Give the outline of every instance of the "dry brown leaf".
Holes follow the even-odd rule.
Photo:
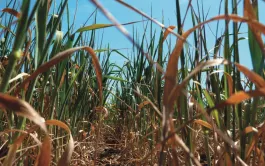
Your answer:
[[[211,110],[225,107],[225,106],[238,104],[243,101],[249,99],[253,97],[264,96],[265,96],[265,88],[260,88],[262,89],[258,89],[253,91],[244,92],[246,91],[240,91],[236,93],[231,96],[226,100],[225,101],[218,104],[213,108]]]
[[[70,165],[71,158],[74,148],[74,143],[70,128],[64,123],[60,121],[56,120],[47,120],[46,123],[48,125],[54,125],[58,126],[62,128],[68,132],[70,139],[69,137],[69,141],[67,147],[64,152],[60,159],[59,158],[58,166],[63,166]]]
[[[43,131],[47,132],[47,128],[46,127],[44,118],[43,118],[33,109],[31,105],[24,101],[6,94],[0,93],[0,108],[8,110],[11,110],[16,114],[23,117],[27,118],[32,121],[40,127]]]
[[[140,103],[138,107],[138,110],[140,110],[145,106],[151,103],[149,101],[145,101],[141,103]]]
[[[100,104],[102,105],[103,103],[103,94],[102,79],[102,73],[100,65],[97,57],[94,51],[91,47],[84,47],[83,49],[87,51],[91,55],[92,59],[92,62],[95,70],[98,83],[99,91]]]
[[[42,143],[42,146],[38,156],[38,158],[35,162],[35,165],[42,166],[49,166],[51,162],[51,141],[49,136],[47,135],[49,134],[47,134],[44,139]]]
[[[253,132],[257,133],[259,131],[257,129],[251,126],[249,126],[244,129],[244,134],[247,134]]]
[[[34,79],[40,74],[47,71],[53,66],[57,64],[66,58],[71,55],[75,52],[83,48],[84,47],[75,47],[61,52],[54,56],[51,60],[47,62],[42,65],[26,79],[24,80],[20,86],[16,91],[18,93],[22,88],[25,89],[27,84],[32,80]]]
[[[18,18],[22,15],[17,11],[14,9],[9,8],[5,8],[1,10],[3,11],[1,12],[5,12],[10,14]]]
[[[167,37],[171,32],[170,33],[169,29],[172,30],[173,30],[177,27],[175,26],[169,26],[168,29],[165,30],[163,38],[163,43],[165,41]]]
[[[213,130],[213,129],[212,125],[205,121],[199,119],[197,119],[193,121],[195,122],[193,123],[196,123],[211,130]]]
[[[265,80],[259,75],[245,67],[237,63],[235,63],[235,65],[239,71],[243,73],[247,78],[257,86],[257,88],[260,88],[265,86]]]

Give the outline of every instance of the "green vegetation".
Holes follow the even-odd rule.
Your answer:
[[[220,4],[220,14],[209,19],[201,3],[192,0],[183,14],[180,10],[180,1],[176,0],[176,25],[164,25],[121,0],[115,1],[144,17],[145,28],[141,35],[136,29],[129,35],[123,25],[132,25],[140,21],[119,24],[97,0],[90,0],[97,8],[88,19],[94,19],[95,24],[74,29],[70,19],[68,0],[55,1],[51,0],[24,1],[9,0],[0,14],[0,55],[1,59],[0,68],[0,163],[4,165],[152,165],[265,165],[265,146],[264,99],[265,93],[264,64],[265,50],[264,43],[265,25],[259,22],[258,3],[265,2],[253,0],[244,0],[239,3],[235,0],[223,0]],[[117,49],[103,48],[95,43],[97,29],[108,28],[116,26],[132,43],[132,52],[128,55]],[[240,64],[240,40],[248,38],[250,54],[253,66],[253,71]],[[211,43],[214,47],[210,50],[207,38],[208,32],[205,27],[212,22],[217,23],[215,43]],[[104,13],[113,24],[97,24],[97,11]],[[127,62],[120,66],[111,61],[113,53],[124,58]],[[188,14],[191,18],[193,27],[183,28]],[[248,24],[248,33],[241,32],[241,24]],[[237,15],[239,5],[243,5],[243,17]],[[176,43],[169,39],[169,35],[176,37]],[[159,33],[154,29],[155,23],[160,27]],[[225,29],[219,36],[218,29]],[[63,32],[64,27],[67,31]]]

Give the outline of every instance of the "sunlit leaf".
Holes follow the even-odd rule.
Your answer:
[[[151,103],[149,101],[145,101],[141,103],[140,103],[138,107],[138,110],[140,110],[145,106]]]
[[[246,91],[240,91],[234,94],[228,98],[228,99],[221,103],[217,104],[214,108],[222,108],[228,105],[231,105],[238,104],[245,100],[252,98],[252,97],[265,96],[265,88],[260,88],[262,89],[258,89],[253,91],[244,92]]]
[[[44,118],[43,118],[33,109],[31,105],[30,105],[26,102],[17,98],[1,93],[0,94],[0,108],[5,109],[11,110],[16,114],[23,117],[27,118],[32,121],[36,124],[40,126],[40,127],[43,131],[47,132],[46,126],[44,122]]]
[[[81,32],[93,30],[105,28],[110,27],[116,26],[113,24],[91,24],[93,25],[83,27],[78,29],[76,32]],[[123,25],[128,25],[137,23],[142,22],[144,21],[133,21],[135,22],[130,22],[122,24]]]
[[[244,129],[244,134],[247,134],[253,132],[258,133],[258,130],[255,128],[251,126],[249,126]]]
[[[1,28],[5,29],[6,27],[1,24],[0,23],[0,28]]]
[[[165,30],[163,38],[163,41],[165,41],[167,37],[170,33],[170,31],[168,29],[169,29],[173,30],[177,27],[175,26],[171,26],[167,27],[169,28]]]
[[[195,122],[193,123],[196,123],[211,130],[213,130],[213,129],[212,125],[205,121],[199,119],[197,119],[193,121]]]

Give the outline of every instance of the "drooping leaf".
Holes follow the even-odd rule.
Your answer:
[[[98,83],[99,93],[100,104],[104,104],[102,103],[103,101],[103,94],[102,79],[102,73],[98,58],[97,57],[94,51],[91,47],[84,47],[83,49],[87,51],[91,56],[92,57],[92,61],[96,74]]]
[[[260,69],[261,65],[262,57],[264,53],[264,46],[263,41],[261,35],[261,31],[255,26],[251,24],[247,24],[249,25],[248,33],[249,41],[249,46],[251,57],[252,62],[254,69],[255,72],[260,73]],[[244,0],[244,17],[251,19],[249,20],[254,20],[258,22],[258,7],[256,6],[257,2],[253,1],[251,4],[250,0]]]
[[[74,143],[70,128],[64,123],[60,121],[56,120],[47,120],[46,123],[48,125],[55,125],[60,127],[67,131],[67,132],[69,135],[69,141],[67,146],[63,154],[59,160],[58,162],[58,166],[61,166],[70,165],[71,158],[74,148]]]
[[[37,159],[35,162],[37,163],[35,165],[41,166],[48,165],[46,166],[50,165],[51,161],[51,140],[49,136],[47,135],[46,135],[42,143],[42,146]]]
[[[177,27],[175,26],[170,26],[165,30],[163,38],[163,43],[165,41],[167,37],[170,33],[170,32],[168,29],[169,29],[172,30],[173,30]]]
[[[27,118],[32,121],[39,126],[43,131],[47,132],[47,130],[46,126],[44,122],[44,118],[43,118],[33,109],[31,105],[24,101],[14,97],[1,93],[0,94],[0,108],[5,109],[11,110],[16,114],[23,117]]]
[[[246,92],[244,91],[240,91],[236,93],[231,96],[226,100],[218,104],[213,108],[210,110],[217,108],[222,108],[229,105],[233,105],[238,104],[243,101],[249,99],[253,97],[265,96],[265,88],[261,88],[256,90]]]
[[[40,74],[47,71],[53,66],[57,64],[75,52],[83,48],[84,47],[75,47],[77,48],[72,48],[59,53],[56,55],[49,61],[45,63],[39,67],[38,67],[36,71],[32,73],[29,77],[26,78],[28,79],[25,79],[17,90],[17,92],[21,89],[26,87],[26,86],[30,81],[34,79]]]
[[[261,76],[245,67],[237,63],[235,63],[235,65],[239,71],[243,73],[247,78],[257,86],[257,88],[260,88],[265,86],[265,81]]]
[[[218,65],[223,64],[228,64],[229,62],[223,59],[212,59],[214,60],[209,60],[205,62],[199,63],[187,77],[178,85],[174,85],[173,82],[170,83],[170,86],[171,88],[167,97],[168,98],[167,101],[168,102],[172,104],[181,93],[180,91],[183,87],[187,85],[187,84],[193,76],[199,72],[204,68]],[[166,75],[165,79],[167,77]],[[171,85],[172,83],[173,85]],[[168,78],[171,81],[170,79]],[[172,86],[174,87],[171,87]]]
[[[5,8],[1,10],[3,11],[1,12],[5,12],[10,14],[18,18],[22,15],[17,11],[14,9],[9,8]]]

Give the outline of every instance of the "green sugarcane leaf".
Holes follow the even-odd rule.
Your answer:
[[[112,24],[94,24],[89,26],[83,27],[78,29],[77,32],[81,32],[88,31],[92,30],[105,28],[115,26]]]
[[[112,24],[91,24],[93,25],[86,26],[78,29],[76,32],[81,32],[93,30],[105,28],[111,27],[116,25]],[[128,25],[136,23],[142,22],[144,21],[133,21],[135,22],[130,22],[122,24],[123,25]]]
[[[125,80],[120,77],[111,76],[107,75],[104,75],[103,78],[107,78],[112,80],[124,82],[128,82],[129,81]]]
[[[1,28],[5,29],[6,27],[1,24],[0,23],[0,28]]]
[[[203,90],[203,93],[206,98],[207,101],[210,107],[214,107],[215,106],[214,102],[209,94],[206,90]],[[217,110],[216,109],[212,111],[212,114],[216,120],[218,126],[220,127],[220,125],[219,114]]]

